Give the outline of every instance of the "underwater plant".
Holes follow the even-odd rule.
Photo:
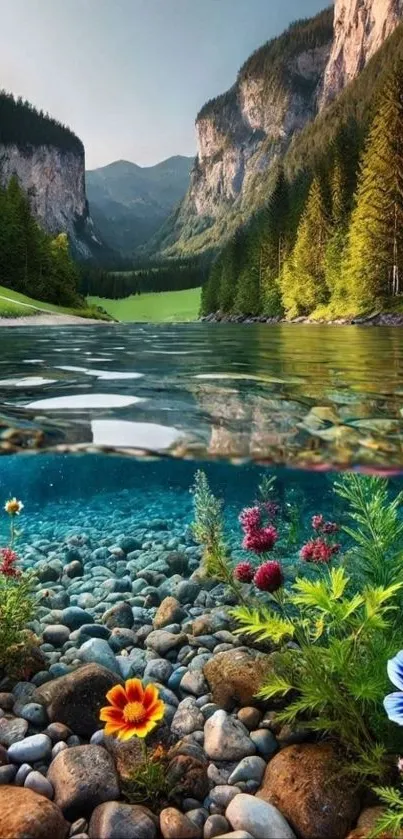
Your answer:
[[[300,551],[300,558],[304,561],[309,563],[324,564],[329,564],[333,557],[339,553],[340,549],[340,545],[332,540],[334,536],[340,528],[336,522],[326,521],[323,515],[317,515],[312,516],[311,525],[315,536],[303,545]]]
[[[159,692],[156,686],[151,683],[144,687],[140,679],[134,678],[126,681],[124,686],[116,685],[105,695],[109,705],[100,709],[100,720],[106,723],[104,728],[105,734],[115,736],[121,741],[126,742],[135,737],[139,739],[142,746],[142,759],[137,762],[123,783],[123,793],[130,803],[140,803],[158,804],[159,800],[167,797],[168,793],[166,774],[165,750],[160,747],[149,755],[146,743],[146,736],[153,731],[162,720],[165,713],[165,704],[159,697]]]
[[[230,560],[224,538],[224,530],[222,510],[224,503],[211,492],[205,472],[200,470],[196,473],[195,482],[192,490],[194,501],[194,519],[192,530],[195,540],[203,546],[203,565],[206,575],[226,585],[231,589],[237,600],[244,601],[238,577],[234,574],[234,570]]]
[[[20,535],[15,526],[15,518],[20,515],[20,514],[24,508],[24,504],[19,500],[15,496],[5,502],[4,509],[10,518],[10,541],[9,546],[11,549],[14,545],[16,538]]]
[[[4,509],[10,518],[10,541],[8,546],[0,549],[0,668],[8,673],[24,671],[25,664],[32,655],[34,649],[38,647],[39,641],[34,635],[26,630],[27,623],[33,618],[35,605],[33,589],[34,580],[31,574],[21,572],[17,566],[19,558],[13,547],[18,534],[14,525],[14,518],[20,514],[24,506],[21,501],[13,498],[4,504]]]
[[[334,490],[338,496],[348,502],[347,513],[354,526],[343,526],[343,530],[352,540],[354,544],[348,553],[347,560],[351,561],[351,570],[358,583],[365,582],[377,586],[388,586],[399,580],[403,580],[403,521],[399,514],[399,509],[403,502],[403,495],[401,491],[394,499],[390,497],[387,480],[376,476],[364,476],[353,473],[344,475],[334,483]]]
[[[339,745],[345,758],[343,770],[361,778],[381,778],[388,763],[388,747],[389,725],[382,713],[382,701],[385,694],[386,663],[395,647],[398,634],[394,621],[395,599],[402,586],[400,582],[386,587],[369,586],[357,593],[349,593],[350,578],[342,567],[331,569],[317,580],[297,579],[290,592],[284,590],[281,614],[269,607],[253,608],[238,607],[230,611],[240,625],[237,633],[255,638],[260,642],[266,640],[283,645],[257,696],[265,700],[290,697],[289,703],[278,715],[278,721],[291,724],[302,721],[304,728],[333,737]],[[284,643],[293,638],[296,643],[290,647]]]

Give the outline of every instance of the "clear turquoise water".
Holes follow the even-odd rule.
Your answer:
[[[193,324],[189,325],[113,325],[77,328],[3,328],[0,364],[0,501],[14,494],[25,502],[21,553],[39,539],[57,542],[59,554],[69,537],[86,535],[95,546],[158,521],[164,522],[157,546],[174,541],[180,546],[191,543],[192,497],[189,491],[197,468],[205,468],[213,491],[225,500],[227,538],[235,560],[240,554],[241,534],[237,518],[241,508],[254,502],[263,470],[278,477],[277,488],[282,502],[300,505],[300,541],[309,534],[310,517],[317,512],[334,519],[338,513],[332,486],[334,472],[344,467],[388,474],[396,488],[401,486],[403,423],[403,333],[398,329],[259,325],[251,326]],[[7,543],[7,516],[0,517],[0,543]]]
[[[34,448],[56,450],[62,446],[118,450],[137,455],[147,451],[201,459],[248,460],[308,468],[353,467],[399,470],[403,462],[403,342],[401,329],[353,327],[182,324],[178,325],[136,325],[132,324],[42,329],[33,327],[2,329],[0,365],[0,452]]]

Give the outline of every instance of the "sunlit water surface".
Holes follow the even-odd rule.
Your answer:
[[[353,467],[399,470],[403,462],[403,334],[400,329],[352,327],[187,324],[179,325],[124,325],[40,328],[26,327],[2,330],[0,366],[0,449],[5,453],[24,450],[59,451],[65,447],[101,451],[117,449],[126,454],[158,453],[183,458],[247,461],[318,469]]]

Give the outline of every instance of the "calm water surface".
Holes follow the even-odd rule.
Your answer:
[[[20,450],[59,451],[64,447],[103,450],[115,449],[128,454],[165,453],[180,458],[242,460],[316,468],[356,466],[392,470],[403,467],[403,331],[397,328],[189,324],[173,325],[129,325],[42,328],[26,327],[0,330],[0,450],[5,454]]]

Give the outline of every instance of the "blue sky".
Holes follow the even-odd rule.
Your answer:
[[[196,149],[194,123],[196,113],[206,100],[226,90],[233,82],[240,66],[252,51],[298,18],[311,16],[330,4],[324,0],[0,0],[0,86],[33,102],[73,128],[85,143],[88,169],[123,158],[143,165],[151,165],[174,154],[194,155]]]

